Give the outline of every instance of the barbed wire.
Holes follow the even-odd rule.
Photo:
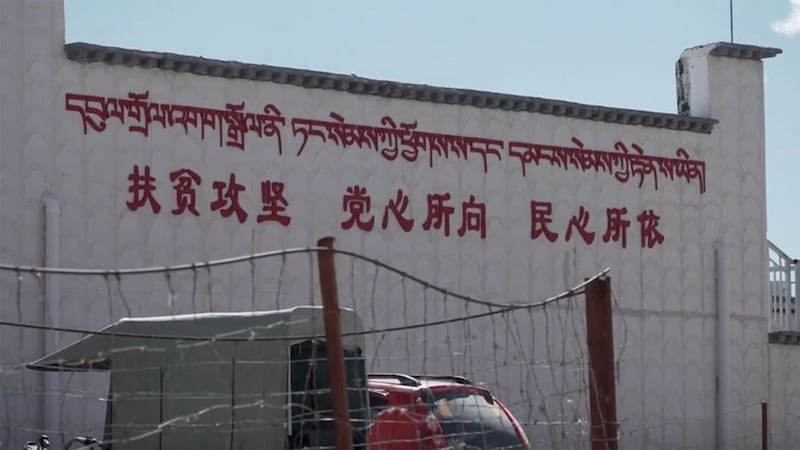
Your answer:
[[[319,336],[317,335],[265,336],[231,337],[219,337],[176,335],[146,334],[142,333],[108,331],[41,325],[11,321],[0,320],[0,326],[5,326],[53,332],[64,332],[88,335],[137,338],[160,340],[232,342],[273,341],[287,341],[311,339]],[[509,306],[496,310],[435,321],[388,328],[360,331],[342,332],[343,337],[402,331],[460,322],[502,314],[516,310],[521,310],[541,308],[564,299],[570,298],[584,293],[583,287],[591,281],[607,274],[608,268],[572,289],[561,293],[550,298],[529,304],[524,304]],[[236,331],[235,334],[248,331],[247,329]]]
[[[222,351],[225,343],[300,341],[319,338],[325,333],[292,332],[281,336],[263,336],[250,327],[225,331],[137,330],[94,329],[76,323],[74,314],[59,324],[31,320],[30,306],[34,300],[44,302],[44,276],[59,276],[64,280],[63,311],[88,308],[76,322],[91,323],[107,315],[111,324],[123,317],[153,316],[166,309],[170,315],[185,317],[187,308],[196,317],[215,311],[288,309],[299,304],[319,306],[313,255],[328,248],[309,247],[260,253],[200,263],[125,269],[72,269],[0,264],[0,271],[16,278],[0,280],[0,289],[16,293],[16,320],[4,315],[0,321],[0,332],[16,330],[20,347],[49,335],[74,334],[142,340],[134,345],[115,343],[100,355],[85,355],[87,360],[107,358],[114,361],[127,353],[162,354],[170,348],[177,357],[168,370],[211,381],[202,389],[169,384],[160,389],[132,386],[119,391],[110,391],[108,378],[83,378],[55,371],[52,375],[66,377],[54,388],[26,376],[28,364],[17,357],[0,356],[0,389],[7,417],[12,417],[9,407],[31,418],[0,426],[8,435],[41,430],[60,437],[67,430],[111,432],[110,442],[150,442],[192,429],[222,436],[234,428],[244,436],[266,427],[283,427],[295,403],[284,399],[319,395],[319,389],[272,387],[240,392],[213,380],[230,378],[226,366],[271,373],[285,371],[286,359],[233,357]],[[539,296],[537,300],[488,301],[484,283],[467,283],[477,295],[467,295],[432,279],[428,280],[379,260],[353,252],[333,249],[333,253],[347,259],[339,272],[341,307],[357,312],[365,326],[360,331],[344,330],[343,337],[367,341],[363,358],[368,372],[441,373],[463,376],[487,386],[506,405],[528,435],[534,448],[580,449],[588,446],[588,369],[584,307],[574,299],[585,293],[586,284],[609,275],[607,268],[557,294]],[[134,427],[106,421],[99,411],[125,401],[159,401],[185,405],[160,419],[141,420]],[[32,426],[36,409],[29,402],[40,404],[47,398],[59,398],[58,430]],[[110,365],[110,378],[149,374],[163,370],[163,365],[144,361],[134,366]],[[282,410],[282,418],[252,415],[264,410]],[[191,359],[203,346],[210,348],[204,362]],[[27,348],[18,355],[40,355],[41,350]],[[462,440],[476,437],[465,431],[452,436]],[[317,407],[316,414],[329,415],[330,407]],[[552,287],[544,286],[530,292],[550,291]],[[165,301],[155,306],[154,299],[166,297]],[[82,411],[77,417],[69,411]]]
[[[42,266],[22,265],[16,265],[4,263],[0,263],[0,271],[4,271],[20,273],[43,274],[79,275],[110,277],[118,277],[129,275],[162,274],[186,271],[194,271],[245,262],[255,261],[260,259],[297,254],[305,254],[326,251],[340,252],[341,250],[312,246],[262,252],[201,262],[197,262],[171,265],[121,269],[97,269],[75,268],[59,268]]]
[[[213,267],[223,266],[246,262],[252,263],[258,260],[280,256],[284,258],[289,255],[298,254],[308,254],[326,251],[343,255],[372,264],[378,269],[383,269],[416,283],[422,287],[463,301],[492,307],[505,308],[527,304],[521,301],[500,303],[482,300],[447,290],[384,262],[355,252],[341,249],[322,247],[304,247],[290,249],[264,252],[203,262],[187,263],[174,265],[119,269],[51,268],[53,267],[24,265],[24,266],[0,263],[0,271],[14,272],[18,274],[27,273],[35,275],[46,274],[97,276],[119,278],[126,275],[164,274],[172,293],[170,273],[188,271],[195,272],[200,269],[209,269]],[[609,272],[611,268],[606,268],[592,277],[592,280]],[[587,282],[579,284],[580,287],[585,286]],[[251,274],[255,270],[251,264]]]

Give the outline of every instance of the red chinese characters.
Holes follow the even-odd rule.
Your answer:
[[[571,218],[566,232],[565,239],[568,243],[571,239],[573,230],[577,232],[586,244],[593,244],[595,237],[595,232],[586,231],[590,216],[589,212],[581,205],[578,215]]]
[[[257,215],[257,223],[261,223],[269,221],[274,221],[284,226],[288,226],[292,219],[286,213],[288,202],[284,195],[285,183],[266,180],[261,183],[262,214]]]
[[[450,217],[456,209],[448,204],[451,198],[449,193],[440,194],[429,194],[427,197],[427,208],[428,210],[426,219],[421,227],[427,231],[431,229],[442,230],[445,236],[450,236]]]
[[[211,192],[204,193],[212,199],[208,204],[208,212],[215,212],[224,218],[231,218],[244,224],[250,216],[244,203],[243,195],[248,189],[238,181],[235,174],[230,174],[227,180],[216,180],[211,183]],[[181,168],[168,173],[174,192],[175,206],[170,212],[176,216],[189,215],[197,217],[201,215],[198,198],[203,195],[199,190],[203,184],[201,175],[189,168]],[[125,202],[129,211],[136,211],[146,207],[156,214],[160,213],[161,205],[156,196],[156,179],[152,174],[149,166],[134,165],[128,177],[128,191],[132,197]],[[285,195],[285,183],[265,179],[261,184],[260,208],[262,213],[256,216],[256,223],[274,222],[285,227],[291,223],[291,217],[289,213],[289,202]]]
[[[652,209],[649,209],[636,216],[641,226],[641,232],[642,240],[641,244],[643,248],[652,248],[656,245],[662,244],[664,240],[664,236],[660,232],[658,228],[660,216],[656,215]]]
[[[552,231],[549,227],[552,222],[553,207],[551,202],[547,202],[531,201],[530,207],[531,213],[531,239],[536,239],[540,236],[544,236],[549,242],[555,242],[558,237],[558,233]]]
[[[610,208],[606,210],[606,230],[602,238],[604,242],[619,242],[623,248],[627,248],[627,230],[631,224],[630,220],[626,220],[627,208]]]
[[[470,195],[468,201],[462,203],[462,217],[461,226],[458,230],[458,235],[463,236],[469,231],[477,232],[483,240],[486,238],[486,207],[485,203],[477,202],[475,195]]]
[[[592,215],[586,207],[580,206],[576,214],[572,216],[566,224],[565,231],[563,238],[565,242],[582,242],[587,245],[594,245],[597,234],[596,228],[604,230],[601,240],[605,243],[612,243],[617,244],[622,248],[628,248],[628,231],[632,223],[628,216],[628,209],[624,207],[616,207],[606,208],[604,219],[592,223],[591,219]],[[553,230],[553,206],[551,202],[531,201],[531,239],[536,240],[541,238],[551,242],[557,242],[559,233]],[[641,231],[641,248],[653,248],[664,243],[665,238],[659,229],[660,217],[651,209],[647,209],[637,216]]]
[[[344,221],[341,225],[343,229],[347,230],[355,226],[364,231],[370,231],[373,229],[375,218],[371,213],[371,199],[365,188],[358,185],[355,185],[347,188],[347,192],[343,198],[343,210],[349,214],[349,218]]]
[[[220,215],[225,218],[229,217],[235,214],[240,223],[244,223],[248,217],[248,213],[243,209],[239,202],[239,194],[245,190],[246,187],[236,182],[235,174],[231,174],[228,182],[222,181],[214,181],[212,187],[216,192],[217,198],[210,205],[212,211],[219,211]]]
[[[443,237],[476,238],[487,239],[490,207],[477,195],[470,192],[458,197],[449,192],[430,192],[419,196],[415,205],[413,197],[402,189],[398,189],[390,196],[382,194],[377,200],[365,185],[353,184],[343,188],[341,206],[343,215],[340,224],[343,230],[370,232],[375,231],[377,221],[379,230],[396,231],[407,233],[414,231],[433,233]],[[623,249],[628,248],[630,234],[638,229],[641,248],[650,250],[664,244],[666,238],[661,228],[661,216],[650,208],[631,213],[625,206],[615,206],[594,210],[578,204],[571,212],[559,207],[558,214],[552,201],[533,199],[530,203],[530,240],[548,243],[564,242],[574,245],[616,245]],[[250,218],[247,201],[259,202],[250,206],[259,212],[253,221],[258,224],[275,224],[286,228],[293,222],[286,184],[280,180],[264,179],[259,181],[257,196],[249,196],[247,187],[232,173],[225,178],[212,181],[203,193],[204,183],[200,174],[188,168],[179,168],[167,174],[173,190],[174,208],[170,209],[171,215],[197,217],[203,214],[201,205],[207,205],[208,211],[243,224]],[[148,210],[156,215],[161,211],[156,178],[148,165],[134,165],[127,178],[130,197],[124,202],[130,211]],[[512,205],[505,205],[505,209],[513,214],[519,214],[519,209]],[[639,227],[632,227],[635,219]]]
[[[196,207],[196,186],[201,184],[201,177],[195,172],[186,168],[174,171],[170,173],[170,181],[175,182],[174,186],[176,197],[176,203],[177,207],[170,212],[175,215],[179,215],[188,210],[192,214],[196,216],[200,214]]]
[[[414,219],[408,216],[407,218],[410,200],[408,196],[404,193],[402,189],[398,189],[397,193],[395,198],[389,201],[385,208],[381,226],[383,230],[388,229],[390,213],[403,231],[408,232],[413,228],[414,223]]]
[[[155,179],[151,174],[149,166],[144,166],[140,173],[140,166],[135,165],[132,172],[128,178],[130,184],[127,191],[133,196],[126,204],[129,210],[134,211],[149,205],[153,213],[159,214],[161,207],[154,195],[156,190]]]
[[[425,213],[423,222],[417,222],[411,213],[411,197],[399,188],[393,197],[384,204],[380,227],[383,230],[393,229],[395,225],[403,232],[411,232],[416,224],[423,231],[440,233],[446,237],[452,236],[458,203],[450,192],[429,193],[425,197]],[[372,231],[375,217],[371,215],[373,200],[365,187],[355,185],[347,188],[343,196],[343,209],[347,217],[340,225],[346,230],[356,228],[366,231]],[[461,237],[473,232],[485,240],[487,233],[487,215],[486,204],[479,201],[475,195],[470,195],[467,201],[460,202],[460,216],[455,233]]]

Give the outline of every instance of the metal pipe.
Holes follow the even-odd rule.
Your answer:
[[[761,402],[761,420],[762,424],[761,433],[761,450],[768,450],[769,448],[768,439],[769,433],[768,410],[768,406],[767,402]]]
[[[734,7],[733,0],[729,0],[729,18],[730,38],[730,42],[733,43],[734,41]]]
[[[43,197],[44,209],[44,259],[47,267],[60,267],[60,202],[56,195],[50,192],[46,192]],[[50,433],[54,433],[60,431],[61,398],[57,395],[60,391],[60,376],[58,372],[43,374],[43,429]],[[45,274],[44,284],[45,288],[43,311],[43,323],[49,327],[60,327],[60,294],[58,274]],[[59,334],[54,332],[44,332],[43,337],[43,348],[45,356],[57,351]]]
[[[784,279],[782,303],[785,323],[784,324],[784,329],[786,329],[792,325],[791,310],[791,276],[792,272],[789,258],[783,260],[784,275]]]
[[[717,327],[716,341],[717,365],[716,381],[717,386],[716,411],[717,418],[716,423],[716,441],[718,450],[729,450],[730,397],[729,380],[729,298],[727,266],[725,251],[725,245],[723,241],[719,240],[714,242],[715,260],[715,267]]]
[[[326,342],[332,405],[335,430],[336,450],[351,450],[353,441],[350,411],[347,392],[347,384],[341,328],[341,318],[337,290],[332,237],[326,237],[318,241],[318,246],[326,249],[318,252],[318,260],[321,292],[323,305]]]
[[[788,262],[792,264],[794,269],[794,280],[790,282],[787,288],[787,301],[789,304],[787,307],[791,312],[793,320],[793,326],[792,331],[800,331],[800,310],[798,310],[798,283],[800,283],[800,265],[797,260],[789,260]]]

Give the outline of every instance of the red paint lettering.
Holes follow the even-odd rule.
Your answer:
[[[553,208],[551,202],[544,202],[532,201],[530,205],[531,209],[531,239],[536,239],[543,234],[547,240],[551,242],[555,242],[559,235],[548,228],[548,224],[552,223],[552,214]]]
[[[131,183],[127,191],[132,194],[132,199],[125,202],[130,211],[135,211],[145,206],[149,203],[152,211],[157,214],[161,211],[161,206],[154,196],[156,190],[155,179],[150,173],[150,167],[145,165],[141,174],[138,165],[134,165],[133,172],[129,174],[128,179]]]
[[[470,195],[468,202],[462,202],[462,219],[461,226],[457,231],[458,235],[463,237],[467,231],[476,231],[480,233],[481,240],[486,238],[486,204],[477,202],[474,195]]]
[[[414,219],[409,217],[405,217],[410,201],[408,196],[404,193],[402,189],[398,189],[395,199],[391,199],[385,208],[381,226],[384,230],[388,228],[389,214],[391,212],[396,221],[403,231],[408,232],[412,229],[414,223]]]
[[[227,218],[234,214],[240,223],[244,223],[248,216],[247,212],[243,209],[239,202],[239,194],[245,190],[245,186],[241,185],[236,182],[235,174],[231,174],[228,183],[221,181],[214,181],[212,185],[217,194],[217,199],[211,203],[211,211],[217,211],[218,209],[221,216]]]
[[[261,210],[265,213],[257,216],[257,223],[262,223],[268,221],[272,221],[277,222],[284,226],[288,226],[292,220],[288,215],[284,214],[288,206],[288,202],[285,198],[284,193],[285,185],[281,182],[275,182],[267,180],[261,183],[261,197],[263,206]]]
[[[659,232],[657,228],[659,224],[660,216],[656,215],[652,209],[649,209],[638,215],[637,218],[641,226],[641,244],[643,248],[653,248],[656,244],[661,245],[664,240],[664,236]]]
[[[195,186],[201,184],[201,179],[199,175],[193,171],[188,169],[180,169],[169,173],[170,181],[174,183],[174,187],[176,195],[176,203],[177,207],[170,212],[175,215],[179,215],[187,210],[195,216],[199,216],[199,212],[196,208],[196,197]]]
[[[87,135],[89,127],[97,132],[103,132],[107,127],[107,120],[110,116],[108,110],[106,97],[70,93],[65,93],[65,110],[79,113],[82,119],[84,135]]]
[[[347,220],[341,223],[342,228],[346,230],[351,229],[354,225],[364,231],[372,231],[375,219],[372,215],[367,220],[366,215],[370,213],[371,209],[371,198],[367,193],[367,188],[355,185],[347,188],[347,192],[343,197],[343,208],[344,212],[348,212],[350,216]]]
[[[128,117],[136,121],[140,122],[140,125],[133,125],[129,126],[128,130],[133,133],[140,133],[147,137],[149,133],[149,127],[151,120],[148,110],[148,105],[149,91],[142,93],[137,93],[129,92],[128,99],[118,99],[118,103],[122,110],[128,109]]]
[[[587,231],[587,228],[590,216],[589,212],[581,205],[578,215],[571,218],[568,227],[565,237],[565,239],[568,243],[571,239],[573,229],[577,230],[583,240],[587,244],[592,244],[595,238],[595,232],[591,232]]]
[[[331,121],[296,117],[291,119],[292,133],[302,139],[297,154],[301,155],[310,137],[343,148],[373,149],[391,162],[401,157],[409,163],[419,161],[421,153],[427,152],[430,167],[436,158],[467,160],[473,154],[479,154],[486,174],[489,156],[503,162],[502,151],[507,148],[507,158],[518,158],[522,176],[526,176],[530,166],[558,168],[593,173],[604,173],[622,183],[635,182],[641,190],[648,179],[652,179],[652,185],[657,191],[660,181],[696,183],[702,195],[706,189],[706,169],[704,161],[691,159],[686,149],[678,148],[674,157],[648,155],[639,144],[616,142],[611,150],[588,149],[578,138],[573,137],[569,145],[523,142],[445,134],[423,130],[416,120],[401,122],[384,115],[378,125],[366,125],[347,122],[341,114],[330,112]],[[287,120],[275,105],[267,104],[261,113],[246,111],[244,102],[225,102],[225,109],[220,109],[154,102],[149,97],[149,90],[141,93],[129,92],[126,98],[119,98],[70,93],[65,93],[65,110],[80,115],[84,134],[105,131],[111,118],[122,124],[129,122],[128,132],[149,136],[149,126],[157,122],[164,128],[183,128],[187,134],[190,127],[200,131],[201,141],[208,130],[218,130],[219,144],[244,150],[246,134],[256,134],[259,138],[276,137],[279,155],[283,153],[281,131]]]
[[[607,209],[607,226],[606,231],[602,237],[603,241],[607,243],[611,241],[616,242],[621,242],[622,249],[627,247],[627,230],[631,224],[631,222],[623,217],[629,212],[624,206],[623,208],[611,208]]]
[[[443,194],[429,194],[427,197],[427,217],[423,225],[423,229],[427,231],[431,229],[441,230],[443,227],[445,237],[450,235],[450,217],[454,211],[454,207],[446,205],[446,202],[450,200],[452,196],[448,193]]]

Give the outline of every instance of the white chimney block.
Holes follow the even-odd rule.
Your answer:
[[[772,58],[783,52],[780,49],[722,42],[717,42],[685,50],[676,64],[676,74],[678,90],[678,113],[687,116],[719,119],[722,126],[726,125],[727,114],[736,112],[731,108],[757,108],[763,119],[764,89],[763,59]]]
[[[750,173],[760,174],[759,179],[748,180],[760,189],[759,204],[766,205],[766,184],[765,161],[766,147],[764,116],[764,73],[762,60],[774,57],[782,53],[781,49],[724,42],[717,42],[696,47],[685,50],[676,64],[678,104],[678,114],[717,120],[712,137],[718,142],[712,147],[723,153],[719,157],[722,166],[708,169],[717,172],[709,174],[710,183],[742,183],[742,164],[754,169]],[[766,210],[764,209],[759,220],[758,233],[766,240]],[[740,189],[731,185],[730,189]]]

